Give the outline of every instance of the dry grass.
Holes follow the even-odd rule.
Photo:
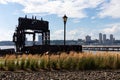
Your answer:
[[[10,71],[19,70],[29,70],[27,69],[32,70],[33,70],[48,69],[46,70],[53,69],[58,69],[75,70],[86,70],[93,69],[91,70],[96,69],[120,69],[120,54],[115,52],[110,53],[108,52],[97,52],[96,54],[94,53],[88,52],[90,53],[83,53],[71,52],[68,54],[64,52],[63,52],[61,53],[59,54],[61,55],[55,55],[51,54],[51,55],[46,54],[42,55],[37,54],[35,55],[30,54],[16,55],[7,55],[3,57],[0,57],[0,69],[3,70],[12,70]]]

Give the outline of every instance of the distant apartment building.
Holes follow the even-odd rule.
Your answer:
[[[99,33],[99,44],[102,44],[102,33]]]
[[[114,38],[112,34],[110,34],[110,44],[113,44],[114,42]]]
[[[103,34],[103,44],[106,44],[106,34]]]
[[[91,40],[91,36],[87,35],[85,38],[85,42],[90,42]]]

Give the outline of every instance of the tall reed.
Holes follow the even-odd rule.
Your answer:
[[[12,70],[10,71],[19,70],[37,70],[44,69],[48,70],[53,69],[57,69],[62,70],[60,69],[71,70],[88,70],[92,69],[90,70],[97,69],[120,69],[120,55],[119,53],[115,53],[103,52],[101,53],[99,52],[95,54],[96,53],[85,53],[85,52],[83,53],[71,52],[68,54],[64,52],[62,52],[58,55],[54,55],[54,54],[49,55],[49,54],[40,55],[38,54],[34,55],[30,54],[16,55],[7,55],[3,57],[0,57],[0,70]]]

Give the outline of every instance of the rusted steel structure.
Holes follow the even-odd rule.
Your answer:
[[[27,17],[27,16],[23,17],[20,17],[18,20],[18,26],[16,28],[15,32],[13,36],[13,42],[15,43],[16,47],[16,51],[18,52],[22,52],[22,51],[25,47],[26,34],[32,34],[33,36],[32,41],[33,39],[33,47],[35,44],[35,37],[37,33],[40,34],[42,34],[42,45],[50,45],[50,31],[48,25],[49,27],[49,22],[48,21],[44,21],[41,17],[41,20],[36,19],[36,17],[32,16],[32,19],[28,18]]]

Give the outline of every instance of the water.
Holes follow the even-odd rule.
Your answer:
[[[97,51],[87,50],[83,50],[83,52],[88,53],[95,53],[93,54],[100,53],[120,53],[120,51]]]
[[[14,48],[15,50],[15,46],[0,46],[0,49],[7,49]]]

